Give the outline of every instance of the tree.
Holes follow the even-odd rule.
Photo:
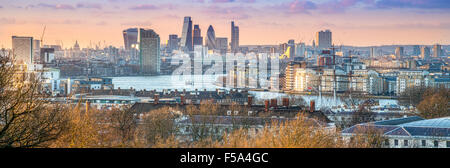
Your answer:
[[[150,111],[145,116],[141,125],[140,130],[142,130],[145,139],[147,143],[147,145],[151,147],[155,145],[160,146],[162,142],[177,142],[169,139],[174,139],[179,130],[176,124],[175,119],[179,117],[178,110],[167,107],[168,108],[162,108]]]
[[[423,100],[421,101],[417,107],[418,111],[418,115],[424,118],[430,119],[433,118],[445,117],[450,116],[449,105],[449,94],[448,90],[443,92],[442,92],[424,96]]]
[[[0,147],[44,147],[48,146],[50,141],[57,139],[67,128],[68,119],[67,114],[62,106],[48,102],[45,95],[42,91],[41,81],[37,75],[25,71],[26,67],[18,65],[14,65],[14,59],[3,50],[0,54]]]
[[[128,106],[126,107],[118,108],[108,111],[108,118],[110,125],[112,129],[112,133],[117,136],[119,140],[122,144],[126,144],[133,140],[135,135],[138,124],[137,121],[137,117],[133,111]]]
[[[399,95],[398,100],[399,105],[408,106],[417,106],[423,99],[424,94],[428,91],[429,92],[433,90],[432,88],[428,88],[423,86],[418,86],[420,87],[409,87],[407,88]]]

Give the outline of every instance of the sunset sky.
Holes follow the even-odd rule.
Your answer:
[[[57,44],[62,42],[65,48],[73,46],[76,39],[82,47],[87,47],[91,42],[96,43],[106,41],[106,45],[123,46],[122,30],[131,27],[153,28],[161,37],[161,43],[166,43],[169,34],[176,34],[181,35],[183,16],[191,16],[194,24],[199,24],[202,31],[202,36],[205,37],[208,26],[212,24],[218,37],[230,37],[230,23],[233,19],[240,28],[240,45],[257,44],[278,44],[293,39],[305,42],[309,45],[314,37],[315,32],[324,29],[330,29],[333,33],[333,43],[340,45],[353,45],[358,46],[404,44],[450,44],[450,0],[444,0],[300,0],[150,0],[0,0],[0,47],[11,48],[11,35],[40,37],[45,24],[46,29],[44,44]]]

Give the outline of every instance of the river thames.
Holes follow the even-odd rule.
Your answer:
[[[213,91],[216,89],[227,89],[214,84],[219,75],[203,75],[183,76],[161,75],[159,76],[143,76],[121,77],[112,77],[112,81],[116,89],[119,88],[126,89],[133,88],[137,90],[156,90],[160,91],[164,89],[168,89],[175,90],[173,89],[192,91],[196,89],[201,90],[205,89],[209,91]],[[322,96],[322,100],[320,101],[318,96],[312,95],[294,95],[297,97],[302,97],[307,104],[312,100],[316,101],[318,106],[331,106],[343,104],[339,97],[334,104],[333,96]],[[262,91],[250,91],[250,93],[258,99],[267,99],[278,98],[286,96],[288,94],[282,93]],[[381,105],[396,105],[398,100],[384,99],[377,99]]]

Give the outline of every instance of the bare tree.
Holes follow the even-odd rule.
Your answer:
[[[67,129],[68,118],[66,117],[66,113],[61,106],[46,101],[46,95],[42,93],[42,86],[38,77],[32,73],[26,72],[25,68],[18,65],[14,65],[14,61],[10,55],[3,52],[0,55],[0,147],[36,147],[49,146],[48,142],[52,141],[58,138],[63,131]]]

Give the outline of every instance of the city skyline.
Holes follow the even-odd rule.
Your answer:
[[[112,0],[103,0],[92,3],[85,1],[25,1],[21,0],[12,2],[5,2],[0,5],[0,36],[0,43],[1,47],[11,48],[11,36],[29,36],[39,40],[45,25],[44,44],[64,44],[64,48],[72,46],[77,40],[82,48],[98,43],[116,46],[123,46],[123,30],[134,27],[153,29],[160,35],[162,44],[167,43],[169,34],[176,34],[182,36],[181,30],[184,16],[191,16],[194,24],[198,24],[200,29],[207,30],[209,25],[213,25],[217,37],[226,37],[231,40],[229,22],[234,21],[240,28],[240,45],[276,45],[286,42],[290,39],[310,45],[314,38],[316,32],[323,29],[330,29],[333,33],[333,43],[337,45],[367,46],[390,45],[431,45],[437,43],[447,46],[450,42],[450,22],[446,21],[450,14],[450,3],[440,0],[431,0],[427,1],[419,0],[408,1],[396,0],[323,0],[319,1],[287,0],[272,2],[265,0],[205,0],[201,1],[195,0],[163,2],[136,0],[132,1]],[[200,35],[206,37],[206,30]]]

